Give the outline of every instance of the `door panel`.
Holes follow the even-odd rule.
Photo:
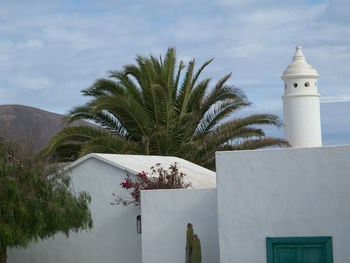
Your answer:
[[[286,244],[284,245],[278,245],[274,246],[274,263],[326,263],[326,250],[324,246],[318,246],[320,245],[315,246],[314,244],[294,244],[292,245]]]
[[[320,248],[312,247],[302,247],[304,248],[300,248],[301,259],[300,263],[322,263],[326,262],[326,253],[325,248],[319,247]]]
[[[277,260],[278,263],[298,263],[298,249],[296,248],[277,248],[276,250],[278,259]]]

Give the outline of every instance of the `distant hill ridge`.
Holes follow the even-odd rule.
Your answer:
[[[67,126],[63,121],[64,115],[59,114],[24,105],[0,105],[0,133],[6,137],[11,137],[16,139],[27,138],[31,139],[36,147],[40,148],[44,147],[53,136],[63,128]],[[93,125],[85,121],[76,121],[68,126],[80,126]]]

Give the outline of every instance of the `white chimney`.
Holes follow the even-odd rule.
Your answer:
[[[315,147],[322,146],[320,115],[320,95],[317,89],[317,80],[319,76],[316,70],[310,65],[306,61],[300,46],[296,46],[296,52],[290,65],[285,70],[281,78],[284,80],[284,96],[282,96],[283,101],[284,123],[284,131],[285,139],[290,143],[292,147]]]

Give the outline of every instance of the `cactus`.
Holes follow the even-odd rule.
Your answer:
[[[200,263],[201,261],[201,246],[199,238],[198,239],[197,235],[194,235],[193,238],[193,243],[192,258],[191,262],[194,263]]]
[[[186,236],[186,251],[185,262],[188,263],[200,263],[201,261],[201,247],[199,237],[198,239],[197,235],[194,235],[194,233],[192,224],[188,223],[187,227]]]
[[[193,228],[192,224],[188,223],[187,225],[186,238],[186,263],[191,263],[192,253],[192,243],[193,233]]]

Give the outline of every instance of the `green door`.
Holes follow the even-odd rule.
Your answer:
[[[274,245],[274,263],[326,263],[326,250],[325,246],[321,245],[318,246],[314,244],[300,244],[286,245],[280,244],[282,245]]]
[[[267,262],[270,263],[332,263],[332,241],[331,237],[288,237],[284,238],[266,238],[267,250]]]
[[[324,247],[301,247],[300,250],[300,259],[301,259],[300,263],[320,263],[327,262],[326,255],[326,248]]]
[[[272,262],[281,263],[298,263],[298,248],[296,247],[274,247],[274,261]]]

